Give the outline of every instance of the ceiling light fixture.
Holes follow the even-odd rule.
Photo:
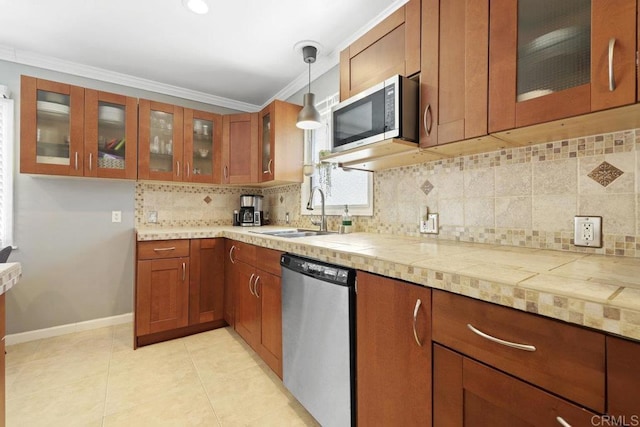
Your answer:
[[[311,79],[311,63],[316,62],[317,47],[310,45],[306,45],[302,47],[303,59],[309,66],[308,93],[305,93],[303,97],[303,107],[298,116],[296,126],[302,129],[316,129],[322,126],[320,113],[318,111],[315,107],[315,94],[311,93],[310,89]]]
[[[205,0],[183,0],[183,5],[188,9],[194,13],[199,14],[205,14],[209,11],[208,5]]]

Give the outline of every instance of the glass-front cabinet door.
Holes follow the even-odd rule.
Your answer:
[[[20,169],[22,173],[39,173],[46,174],[79,176],[83,175],[83,137],[84,89],[80,87],[38,79],[26,76],[21,77],[21,164]]]
[[[84,176],[136,179],[137,173],[137,99],[109,93],[85,89],[85,131]]]
[[[636,85],[635,56],[637,40],[636,19],[636,0],[603,1],[599,0],[492,0],[490,12],[489,87],[489,132],[495,132],[550,121],[636,102]]]
[[[145,100],[139,100],[139,155],[138,178],[143,179],[172,181],[183,181],[183,108],[168,104]]]
[[[274,174],[273,170],[274,164],[273,154],[274,150],[274,140],[272,132],[273,123],[272,123],[274,103],[263,109],[260,115],[259,141],[260,143],[260,177],[262,182],[274,180]]]
[[[184,164],[183,181],[209,183],[220,183],[221,151],[222,117],[217,114],[188,109],[184,109]]]

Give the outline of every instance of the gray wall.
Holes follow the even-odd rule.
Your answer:
[[[316,103],[338,92],[339,90],[339,65],[337,65],[311,82],[311,92],[315,94]],[[305,87],[287,99],[288,102],[302,105],[303,101],[303,95],[308,92],[308,85],[305,85]]]
[[[20,82],[21,74],[107,91],[221,113],[229,113],[233,110],[155,93],[8,62],[0,60],[0,84],[8,85],[15,101],[15,122],[14,243],[20,248],[12,253],[10,261],[22,263],[23,276],[19,284],[7,293],[7,333],[11,334],[128,313],[133,311],[134,257],[134,216],[135,182],[131,181],[84,178],[67,178],[19,174]],[[111,210],[122,210],[122,223],[111,223]]]

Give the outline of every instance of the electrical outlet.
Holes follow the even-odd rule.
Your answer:
[[[574,245],[576,246],[597,247],[598,248],[602,247],[602,217],[596,216],[576,216],[574,219]]]
[[[157,211],[149,211],[148,214],[147,219],[147,223],[152,223],[154,224],[158,222],[158,218]]]
[[[429,213],[426,215],[426,219],[420,219],[420,233],[433,234],[439,234],[439,222],[437,213]]]
[[[112,223],[120,223],[121,221],[121,211],[112,211]]]

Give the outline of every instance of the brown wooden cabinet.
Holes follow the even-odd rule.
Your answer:
[[[462,1],[422,0],[421,79],[421,107],[420,146],[424,148],[488,135],[487,120],[488,84],[489,0]]]
[[[240,336],[260,355],[265,362],[278,376],[282,378],[282,316],[280,266],[279,261],[281,252],[255,246],[240,242],[230,241],[228,252],[229,265],[226,269],[227,277],[227,291],[233,289],[233,301],[225,301],[233,304],[233,313],[225,309],[226,316],[232,318],[231,322]]]
[[[188,335],[224,326],[224,239],[220,238],[187,240],[186,239],[142,242],[137,243],[137,265],[135,299],[135,345],[140,346]]]
[[[302,106],[275,100],[261,111],[259,117],[259,135],[258,139],[260,143],[259,170],[259,176],[260,182],[303,182],[303,130],[296,127],[297,116]]]
[[[606,341],[607,347],[607,413],[619,420],[620,416],[629,425],[640,425],[640,343],[608,336]]]
[[[21,126],[20,171],[24,173],[130,179],[135,179],[137,175],[137,99],[124,96],[26,76],[21,76]]]
[[[183,176],[183,132],[183,108],[174,105],[141,99],[139,103],[139,155],[138,178],[144,180],[183,181]]]
[[[409,2],[400,8],[341,52],[340,57],[340,99],[344,100],[379,82],[397,74],[408,76],[418,73],[420,69],[420,0],[409,0]]]
[[[240,184],[259,183],[258,170],[259,166],[258,151],[258,113],[243,113],[223,116],[222,159],[222,172],[221,182],[224,184]]]
[[[570,2],[507,0],[492,0],[490,16],[489,81],[489,132],[501,131],[583,114],[629,104],[636,103],[637,0],[604,1],[593,0],[585,7],[585,2]]]
[[[433,425],[440,427],[483,426],[552,426],[561,425],[582,426],[593,425],[593,420],[596,414],[508,375],[482,364],[440,345],[434,344],[433,357],[434,380],[433,393],[434,398]]]
[[[357,277],[357,414],[358,424],[362,426],[375,425],[431,425],[431,289],[359,271]]]
[[[222,148],[222,115],[184,108],[184,139],[183,162],[184,170],[182,175],[183,181],[203,183],[220,183],[221,178]]]

